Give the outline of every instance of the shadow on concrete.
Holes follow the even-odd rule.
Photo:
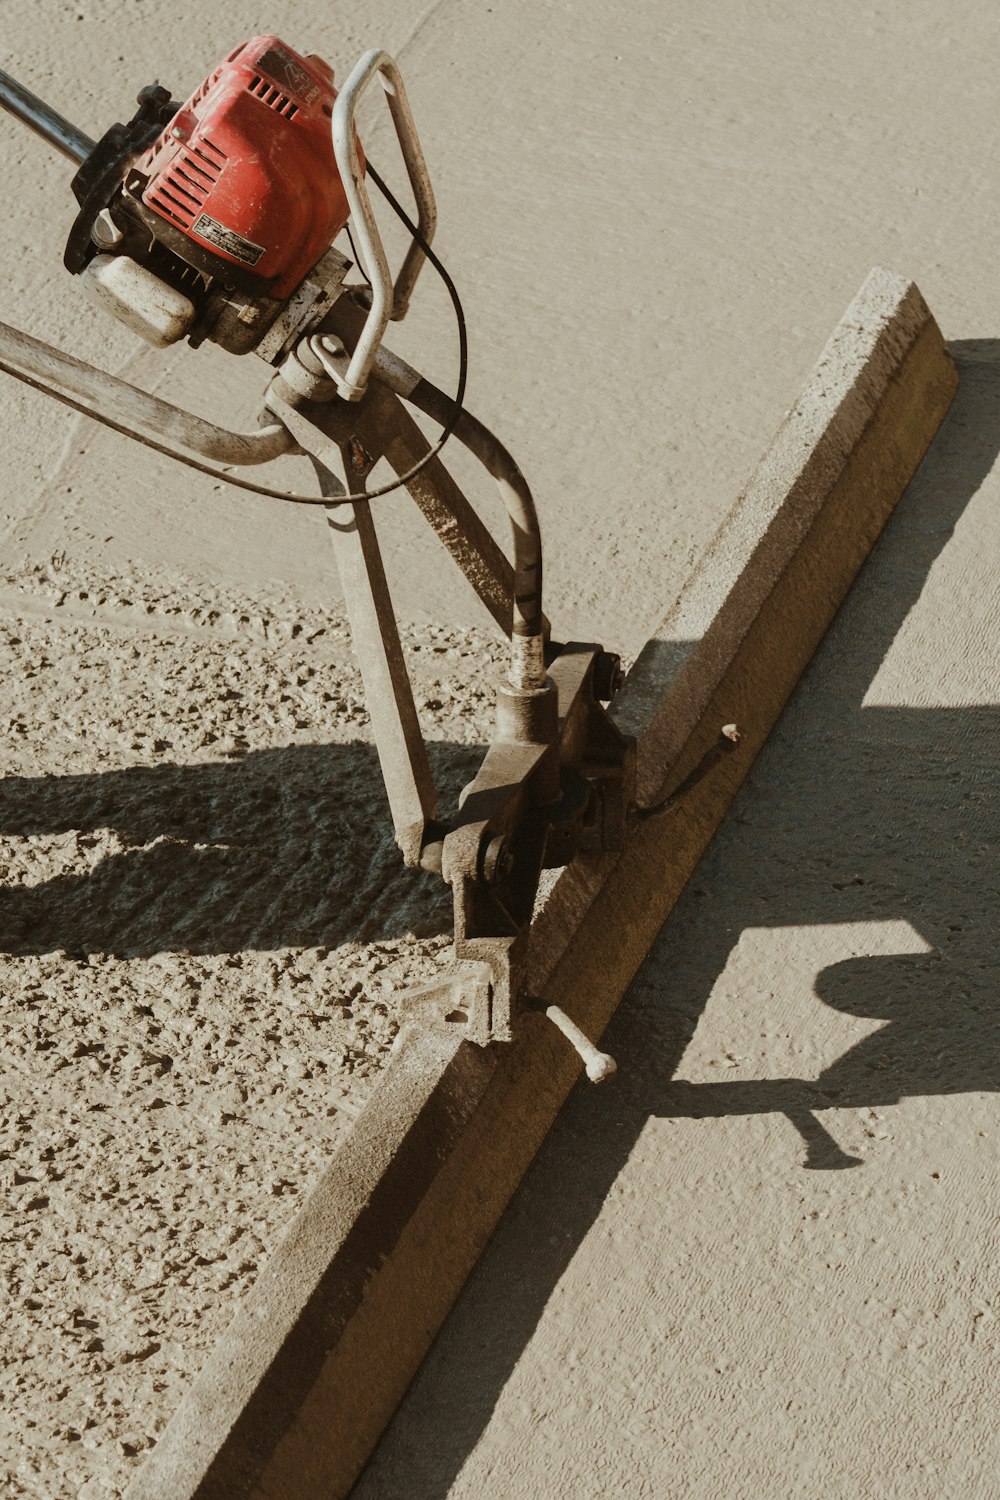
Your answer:
[[[451,1316],[446,1333],[355,1491],[359,1500],[404,1493],[416,1500],[443,1500],[472,1450],[555,1289],[651,1117],[700,1117],[779,1112],[792,1121],[804,1141],[804,1168],[860,1167],[816,1118],[819,1110],[890,1105],[907,1096],[1000,1089],[1000,1034],[996,911],[1000,893],[1000,845],[997,834],[1000,775],[1000,662],[996,706],[904,708],[863,705],[866,693],[959,520],[993,466],[1000,446],[1000,340],[952,345],[963,381],[953,409],[711,849],[701,863],[604,1041],[619,1062],[619,1076],[608,1091],[578,1085]],[[822,969],[814,985],[818,1004],[884,1024],[815,1077],[691,1084],[673,1078],[733,948],[746,929],[888,921],[907,922],[930,952],[848,960]],[[789,1170],[794,1171],[795,1136],[789,1131]]]
[[[409,930],[422,934],[449,930],[451,916],[450,894],[439,878],[404,869],[392,832],[377,759],[371,745],[356,743],[293,746],[245,754],[231,761],[191,766],[161,765],[90,775],[0,780],[0,834],[36,838],[37,869],[65,869],[33,884],[31,878],[0,888],[0,951],[18,955],[64,950],[73,957],[100,951],[131,958],[173,949],[205,954],[378,940]],[[438,744],[430,748],[444,805],[473,771],[483,749]]]

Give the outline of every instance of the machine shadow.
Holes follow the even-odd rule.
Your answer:
[[[547,1305],[651,1117],[711,1117],[771,1112],[788,1140],[788,1171],[865,1165],[843,1151],[817,1118],[817,1111],[882,1106],[910,1096],[1000,1089],[1000,1011],[995,923],[975,922],[968,913],[968,883],[1000,893],[1000,850],[996,836],[1000,774],[1000,685],[995,706],[926,709],[864,706],[863,699],[937,560],[1000,451],[1000,339],[952,345],[962,381],[954,406],[721,830],[693,877],[603,1042],[619,1063],[619,1077],[605,1090],[580,1083],[516,1195],[398,1416],[354,1492],[360,1500],[403,1491],[419,1500],[444,1500],[477,1441]],[[844,960],[821,969],[810,1004],[881,1021],[881,1026],[814,1077],[693,1084],[674,1077],[734,947],[747,929],[860,922],[908,923],[922,952]]]
[[[408,931],[423,935],[450,929],[450,893],[439,878],[404,869],[395,844],[376,753],[370,744],[354,743],[292,746],[248,753],[229,762],[190,766],[158,765],[92,775],[34,778],[8,777],[0,782],[0,836],[33,838],[22,850],[23,865],[0,890],[0,950],[17,956],[64,950],[73,956],[99,952],[135,958],[171,949],[206,954],[378,940]],[[445,807],[479,762],[483,748],[438,743],[429,748]]]

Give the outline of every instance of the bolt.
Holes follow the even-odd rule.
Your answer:
[[[547,1005],[545,1000],[528,1001],[528,1008],[541,1010],[545,1015],[567,1039],[583,1061],[588,1079],[596,1084],[605,1081],[617,1072],[617,1065],[613,1057],[600,1051],[585,1034],[559,1006]]]
[[[486,849],[483,861],[483,871],[485,880],[491,884],[510,875],[514,866],[514,855],[508,839],[499,834],[491,840]]]
[[[601,651],[596,657],[593,670],[593,686],[595,699],[602,702],[609,702],[618,694],[625,680],[625,674],[621,666],[621,660],[617,654]]]

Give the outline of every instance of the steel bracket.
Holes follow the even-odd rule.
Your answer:
[[[478,593],[518,646],[526,622],[520,607],[528,596],[535,600],[530,621],[538,651],[538,671],[524,672],[517,649],[512,650],[511,677],[497,688],[496,732],[474,779],[464,788],[456,817],[441,821],[396,629],[370,510],[364,500],[329,510],[329,520],[397,837],[407,863],[439,872],[453,889],[455,972],[408,995],[405,1007],[434,1023],[465,1024],[469,1038],[482,1045],[513,1039],[519,1013],[530,1005],[523,981],[528,935],[543,870],[623,848],[635,802],[635,748],[604,709],[622,681],[619,659],[595,644],[544,645],[545,622],[540,612],[540,554],[522,553],[519,572],[497,558],[476,514],[436,460],[405,483]],[[269,393],[269,406],[317,467],[324,491],[335,503],[340,487],[332,466],[342,467],[350,490],[360,487],[382,455],[403,472],[422,443],[397,394],[376,381],[358,404],[324,398],[322,363],[306,345],[299,345],[303,373],[319,382],[298,392],[279,376]],[[466,417],[465,436],[506,491],[511,514],[532,521],[533,506],[524,482],[495,440]],[[518,593],[523,578],[535,593]]]
[[[635,745],[617,728],[596,695],[616,687],[618,661],[596,645],[572,643],[554,649],[548,676],[556,707],[556,733],[549,743],[531,743],[500,735],[492,742],[476,777],[463,791],[457,824],[444,836],[440,869],[453,890],[455,958],[461,969],[466,963],[485,965],[490,976],[488,994],[480,987],[470,999],[469,1036],[477,1042],[510,1041],[526,999],[520,977],[542,869],[561,867],[579,855],[593,855],[623,849],[635,796]],[[499,722],[509,718],[501,692]]]

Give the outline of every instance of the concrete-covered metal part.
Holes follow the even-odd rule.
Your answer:
[[[531,924],[542,869],[564,868],[582,855],[623,850],[635,820],[635,741],[621,732],[599,698],[594,679],[607,654],[597,645],[570,642],[553,653],[545,688],[528,694],[502,686],[498,694],[496,734],[475,778],[463,791],[459,812],[442,844],[441,869],[453,892],[454,956],[459,968],[473,977],[466,1006],[469,1038],[481,1044],[512,1041],[529,997],[526,970]]]
[[[935,433],[958,383],[938,328],[914,285],[876,270],[844,316],[805,389],[696,573],[646,646],[610,714],[620,734],[636,740],[638,801],[663,812],[644,821],[622,851],[580,856],[562,873],[536,914],[522,968],[525,988],[539,1004],[559,1006],[590,1037],[601,1034]],[[406,1029],[366,1108],[127,1491],[128,1500],[308,1500],[346,1496],[581,1069],[578,1058],[543,1017],[526,1014],[511,1045],[470,1046],[461,1019],[482,977],[452,975],[448,994],[418,1008],[424,1022]],[[741,726],[735,747],[700,773],[724,726]]]
[[[406,485],[490,612],[512,640],[509,680],[516,689],[530,691],[545,685],[545,644],[551,634],[542,607],[542,555],[540,527],[532,493],[514,458],[491,430],[397,355],[380,344],[372,364],[376,380],[443,427],[453,422],[453,436],[479,461],[495,481],[509,521],[512,544],[512,570],[504,558],[498,569],[505,580],[502,608],[498,611],[491,586],[498,568],[497,549],[489,534],[439,461],[433,460]],[[366,314],[352,297],[339,298],[323,325],[324,332],[309,341],[310,347],[334,343],[356,349],[367,328]],[[445,522],[438,502],[426,503],[438,491],[447,495]],[[394,433],[410,420],[398,409],[391,427]],[[344,352],[339,358],[344,367],[354,357]]]
[[[481,1044],[510,1039],[522,994],[522,961],[541,871],[569,863],[580,849],[620,849],[633,797],[634,745],[616,730],[599,700],[611,697],[617,685],[616,659],[595,645],[550,645],[549,674],[545,673],[540,540],[531,493],[506,451],[482,425],[468,418],[462,432],[499,480],[515,538],[513,567],[503,580],[501,617],[514,645],[536,644],[539,668],[526,677],[514,652],[510,677],[498,690],[495,734],[478,773],[463,793],[458,812],[447,822],[438,821],[436,793],[406,670],[371,509],[364,501],[331,505],[328,521],[396,836],[406,862],[440,873],[453,889],[455,958],[478,977],[465,1016],[469,1036]],[[360,489],[383,454],[400,471],[392,452],[401,434],[414,427],[394,391],[377,381],[358,403],[340,403],[324,385],[322,351],[309,341],[282,368],[268,395],[268,404],[315,463],[323,490],[335,502],[345,493],[331,466],[342,466],[351,493]],[[443,467],[403,476],[419,503],[428,490],[435,498],[432,525],[442,510],[451,517],[441,539],[461,538],[463,550],[456,558],[489,606],[492,592],[481,587],[490,559],[479,547],[480,522]]]

